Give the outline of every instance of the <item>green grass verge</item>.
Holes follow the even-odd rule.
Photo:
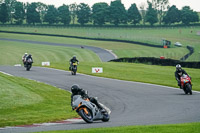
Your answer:
[[[98,41],[87,40],[79,39],[68,38],[56,37],[38,36],[24,35],[10,34],[0,33],[1,38],[10,38],[17,39],[30,40],[34,40],[46,42],[60,43],[69,44],[77,44],[93,46],[111,50],[120,58],[123,57],[155,57],[159,58],[161,56],[165,56],[166,58],[170,58],[179,60],[182,57],[189,52],[186,48],[187,47],[179,47],[167,49],[161,48],[156,48],[145,46],[133,44],[116,42]],[[3,44],[7,44],[7,42],[3,41],[5,42],[0,41],[0,45]],[[31,51],[31,49],[28,50]]]
[[[69,63],[69,61],[73,55],[76,55],[80,61],[89,61],[87,60],[93,61],[100,62],[100,60],[98,56],[96,54],[89,50],[84,49],[72,48],[68,47],[52,46],[35,44],[16,42],[4,41],[0,41],[0,54],[1,52],[0,60],[0,64],[3,65],[8,65],[21,64],[22,62],[21,60],[22,56],[25,52],[30,53],[33,55],[34,64],[32,65],[41,65],[41,62],[48,61],[53,64],[56,63],[63,62],[65,65]]]
[[[82,49],[71,48],[58,46],[52,46],[33,44],[14,42],[4,41],[0,41],[0,53],[4,53],[0,57],[0,65],[12,65],[21,63],[21,57],[25,51],[26,52],[32,53],[34,60],[34,65],[41,66],[42,61],[51,61],[51,67],[64,70],[68,69],[69,65],[69,60],[75,53],[80,61],[80,65],[78,67],[78,72],[84,73],[86,74],[95,75],[91,73],[91,68],[96,66],[103,67],[105,73],[96,75],[98,76],[106,77],[125,80],[143,82],[163,85],[177,87],[177,84],[175,80],[174,75],[175,67],[154,66],[141,64],[129,63],[104,63],[100,62],[99,58],[92,52],[88,50]],[[58,42],[62,43],[66,42],[70,42],[70,39],[66,38],[61,38],[62,40],[59,41],[60,38],[53,37],[34,36],[26,35],[25,36],[21,35],[4,34],[3,33],[4,37],[9,35],[14,38],[29,38],[32,40],[36,40],[41,41],[48,40],[54,42]],[[193,86],[193,90],[200,90],[200,76],[196,73],[200,73],[200,69],[185,69],[192,77]],[[117,44],[115,46],[120,46],[118,51],[123,51],[123,45]],[[131,44],[126,44],[130,47],[135,47]],[[97,40],[93,42],[98,42]]]
[[[5,75],[1,73],[0,74],[0,127],[8,126],[23,125],[52,121],[61,120],[70,118],[75,117],[77,117],[77,113],[71,112],[70,99],[70,93],[64,90],[42,83],[22,78]]]
[[[133,63],[123,63],[109,62],[105,63],[97,62],[80,62],[79,66],[78,67],[78,72],[83,73],[90,75],[118,79],[132,81],[142,82],[147,83],[156,84],[174,87],[177,87],[177,83],[175,79],[174,73],[175,71],[175,67],[169,66],[164,66],[152,65]],[[200,73],[200,69],[184,68],[186,72],[190,74],[192,78],[193,90],[195,90],[200,91],[200,82],[199,84],[200,79],[200,75],[196,73]],[[96,74],[92,74],[92,67],[103,67],[103,73]],[[58,69],[66,70],[66,67],[61,63],[59,64],[51,65],[51,67]]]
[[[189,58],[189,60],[194,61],[199,61],[200,59],[200,44],[199,46],[200,39],[198,35],[197,36],[197,31],[200,31],[200,27],[199,26],[195,27],[182,27],[172,28],[174,27],[166,28],[101,28],[103,27],[99,28],[71,27],[47,27],[43,26],[39,27],[35,27],[13,26],[8,26],[4,27],[0,27],[1,30],[12,31],[26,32],[39,33],[55,34],[62,35],[68,35],[85,37],[98,38],[118,39],[125,40],[130,40],[149,43],[157,45],[161,45],[161,41],[163,38],[169,40],[174,44],[176,42],[181,42],[184,46],[189,45],[194,46],[195,50],[194,54]]]
[[[187,124],[165,125],[160,125],[142,126],[124,126],[120,127],[102,128],[84,129],[74,130],[56,131],[47,131],[50,133],[80,133],[78,132],[85,133],[120,133],[199,133],[200,131],[200,123],[185,123]],[[37,132],[40,133],[47,133],[45,132]]]

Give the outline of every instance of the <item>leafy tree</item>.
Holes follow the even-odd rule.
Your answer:
[[[71,20],[69,8],[67,5],[63,5],[64,6],[60,6],[58,9],[59,18],[60,18],[62,23],[64,23],[64,25],[69,25],[69,24]]]
[[[128,10],[128,18],[129,22],[133,23],[135,25],[141,21],[142,19],[141,15],[140,14],[136,5],[137,4],[132,4],[130,8]]]
[[[17,0],[4,0],[5,3],[7,7],[8,17],[9,20],[12,24],[13,22],[13,14],[16,1]]]
[[[177,9],[175,5],[174,5],[172,6],[168,9],[168,10],[166,14],[166,16],[164,16],[163,21],[165,24],[169,24],[169,25],[173,23],[180,22],[181,20],[181,13],[179,9],[178,11],[178,7]]]
[[[2,3],[0,6],[0,22],[4,23],[3,24],[7,22],[8,22],[9,18],[8,11],[7,7],[5,3]]]
[[[44,21],[44,17],[47,11],[48,7],[46,4],[39,2],[35,3],[37,4],[37,6],[36,10],[39,12],[41,21],[42,23]]]
[[[186,25],[190,24],[192,22],[198,22],[199,21],[199,17],[197,12],[195,12],[192,10],[191,10],[189,6],[186,6],[182,8],[181,13],[181,19],[182,23],[184,23]]]
[[[24,6],[22,2],[17,2],[15,3],[15,7],[14,16],[13,14],[15,21],[16,19],[16,23],[18,24],[22,24],[24,19],[25,19],[25,13]]]
[[[76,3],[72,3],[74,4],[70,4],[69,7],[70,12],[72,19],[73,25],[75,22],[75,20],[77,12],[77,8],[78,8]]]
[[[140,4],[140,9],[142,20],[144,26],[146,21],[146,19],[145,21],[146,11],[146,4],[144,2]]]
[[[35,3],[27,4],[27,14],[26,12],[27,18],[27,23],[30,24],[31,24],[31,23],[35,25],[35,23],[40,23],[41,22],[40,18],[40,14],[39,13],[36,9],[37,9],[37,3],[33,2]]]
[[[47,12],[44,18],[44,21],[49,23],[50,24],[57,23],[58,21],[58,12],[56,8],[55,9],[54,5],[49,5],[48,8]]]
[[[100,3],[95,3],[92,7],[92,16],[94,24],[102,25],[105,24],[105,23],[108,19],[109,7],[107,3],[103,3],[104,2]]]
[[[121,0],[114,0],[116,1],[112,1],[109,8],[110,16],[110,22],[115,24],[116,26],[121,23],[126,23],[127,21],[127,13],[124,6],[121,2]]]
[[[158,14],[158,15],[159,22],[160,26],[163,20],[163,16],[164,17],[166,12],[165,11],[169,6],[169,0],[152,0],[152,5],[156,10]]]
[[[148,2],[149,6],[147,10],[146,17],[145,15],[146,21],[147,23],[148,21],[151,25],[152,27],[153,25],[154,24],[157,22],[158,22],[157,14],[156,10],[152,7],[152,3]]]
[[[89,6],[90,5],[88,5],[84,3],[80,3],[78,6],[77,14],[78,22],[79,23],[82,25],[84,25],[84,24],[89,22],[91,14],[91,10]]]

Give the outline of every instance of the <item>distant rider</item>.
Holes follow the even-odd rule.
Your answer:
[[[177,64],[176,66],[175,77],[178,83],[178,87],[179,85],[181,89],[181,84],[180,77],[184,74],[189,76],[190,77],[186,72],[184,69],[182,69],[180,64]]]
[[[79,85],[76,84],[72,85],[71,90],[72,94],[71,95],[71,104],[72,106],[73,96],[77,95],[81,95],[83,99],[84,98],[87,98],[99,108],[101,112],[105,112],[104,108],[100,105],[96,98],[92,97],[89,97],[87,91],[79,87]]]
[[[71,60],[70,58],[70,65],[69,69],[70,71],[73,65],[73,63],[75,63],[79,64],[79,62],[76,57],[75,54]]]
[[[30,58],[32,61],[33,64],[33,59],[31,54],[30,53],[27,57],[26,55],[25,64],[27,64],[27,62]]]
[[[25,53],[22,57],[23,64],[25,65],[26,59],[26,58],[28,55],[28,53]]]

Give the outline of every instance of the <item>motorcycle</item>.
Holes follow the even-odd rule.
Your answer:
[[[32,60],[30,57],[26,62],[25,65],[26,70],[29,71],[32,66],[33,61]]]
[[[191,78],[187,75],[183,74],[180,78],[181,83],[181,87],[185,93],[186,94],[188,94],[188,92],[191,96],[192,94],[192,87]]]
[[[101,121],[105,122],[109,121],[110,117],[110,113],[111,113],[110,109],[106,107],[106,106],[101,103],[98,103],[106,110],[103,112],[101,112],[98,107],[87,98],[85,99],[80,96],[82,95],[75,95],[74,97],[73,95],[73,99],[72,106],[73,110],[77,110],[76,111],[81,117],[84,121],[88,123],[92,123],[94,121],[99,120],[103,120]]]
[[[72,75],[76,75],[77,69],[77,63],[73,63],[71,69],[71,73]]]

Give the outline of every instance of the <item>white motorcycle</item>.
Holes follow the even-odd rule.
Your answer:
[[[106,107],[106,106],[101,103],[98,103],[106,110],[103,112],[101,112],[98,107],[87,98],[85,99],[82,98],[81,95],[75,95],[74,97],[73,95],[73,99],[72,106],[73,110],[77,110],[75,111],[81,116],[84,121],[88,123],[92,123],[94,121],[99,120],[103,120],[101,121],[105,122],[109,121],[110,117],[110,113],[111,113],[110,109]]]

